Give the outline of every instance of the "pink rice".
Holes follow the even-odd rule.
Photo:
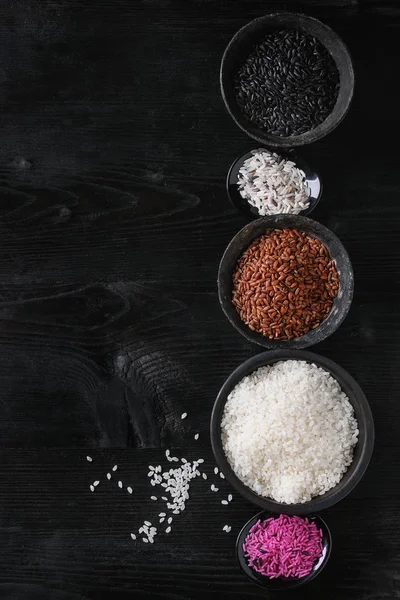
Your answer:
[[[243,550],[248,561],[249,566],[257,572],[269,578],[302,578],[310,573],[317,558],[322,556],[322,539],[323,533],[314,522],[295,516],[281,515],[277,518],[272,517],[262,522],[260,520],[250,529],[243,545]]]

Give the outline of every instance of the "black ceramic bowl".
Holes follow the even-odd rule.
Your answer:
[[[355,380],[341,367],[329,359],[317,354],[306,351],[299,351],[289,350],[281,351],[265,352],[257,355],[244,362],[230,375],[221,388],[213,407],[210,426],[210,434],[213,451],[218,465],[228,481],[245,499],[262,508],[277,513],[296,514],[300,515],[316,513],[337,503],[353,490],[363,476],[371,459],[374,443],[374,426],[372,414],[367,400],[363,392]],[[227,459],[222,446],[220,424],[225,404],[230,393],[233,389],[243,378],[262,366],[271,365],[280,361],[289,359],[302,360],[316,364],[327,371],[335,378],[353,406],[359,429],[359,439],[354,451],[353,461],[339,483],[323,495],[315,497],[311,501],[300,504],[283,504],[257,494],[248,487],[236,476]]]
[[[228,172],[226,183],[227,194],[233,206],[249,218],[253,219],[260,218],[260,216],[257,209],[248,203],[249,202],[240,195],[237,183],[239,171],[245,161],[253,155],[251,151],[238,157],[232,164]],[[322,194],[322,184],[319,175],[311,169],[307,163],[299,156],[292,151],[278,152],[283,157],[291,160],[296,163],[297,167],[304,171],[306,176],[305,180],[311,192],[309,200],[310,203],[308,208],[303,210],[300,214],[305,216],[311,213],[319,202]]]
[[[275,591],[293,589],[310,582],[320,573],[327,563],[331,553],[332,543],[331,533],[326,523],[320,516],[316,515],[307,517],[309,520],[314,522],[323,533],[322,540],[322,555],[315,563],[311,572],[306,576],[300,579],[294,578],[283,578],[271,579],[258,573],[248,566],[247,560],[244,555],[243,544],[248,534],[251,527],[259,520],[263,521],[274,516],[279,516],[266,511],[262,511],[250,519],[244,526],[237,537],[236,546],[237,559],[240,567],[249,580],[258,585],[266,589]]]
[[[229,113],[237,125],[246,133],[263,144],[278,147],[292,147],[307,144],[322,138],[335,129],[347,113],[352,99],[354,88],[354,73],[351,58],[345,45],[339,36],[327,26],[314,18],[299,14],[282,12],[263,16],[252,21],[237,32],[228,45],[223,55],[220,72],[220,83],[222,96]],[[271,31],[282,28],[299,29],[316,38],[323,44],[334,60],[340,76],[339,91],[336,103],[331,113],[323,122],[313,129],[301,135],[282,137],[269,134],[265,129],[260,128],[246,118],[237,104],[234,92],[234,78],[239,68],[250,52],[252,47],[263,37]]]
[[[235,235],[227,247],[221,260],[218,275],[218,285],[219,301],[224,312],[231,324],[246,338],[250,341],[271,349],[305,348],[320,342],[327,338],[338,328],[345,318],[350,308],[353,296],[354,282],[353,271],[349,257],[343,245],[334,233],[319,223],[301,215],[275,215],[261,218],[251,222]],[[339,277],[339,290],[331,311],[324,321],[315,329],[298,338],[287,340],[272,340],[255,331],[251,330],[241,319],[232,302],[232,277],[237,261],[250,244],[269,229],[282,229],[285,228],[296,228],[323,242],[327,248],[331,257],[335,262]]]

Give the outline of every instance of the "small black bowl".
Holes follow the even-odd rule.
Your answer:
[[[239,171],[245,161],[252,156],[252,152],[247,152],[236,159],[232,164],[228,172],[226,183],[226,187],[229,198],[233,206],[249,218],[254,219],[261,218],[257,209],[248,203],[249,202],[240,195],[237,183]],[[300,214],[305,216],[311,213],[319,202],[322,194],[322,184],[318,174],[313,171],[303,159],[293,152],[288,151],[279,153],[282,157],[289,159],[296,163],[297,167],[304,171],[306,176],[305,180],[311,191],[309,199],[310,204],[308,208],[303,210]]]
[[[243,544],[248,534],[251,527],[259,520],[263,521],[271,517],[276,517],[280,514],[273,514],[264,510],[251,518],[244,526],[237,537],[236,546],[237,559],[240,567],[250,581],[266,589],[275,591],[293,589],[310,582],[319,574],[326,565],[330,557],[332,545],[332,540],[330,531],[326,523],[320,516],[316,515],[307,517],[310,521],[314,521],[318,528],[323,531],[322,544],[322,555],[315,563],[311,572],[306,576],[302,578],[283,578],[271,579],[258,573],[249,566],[244,555]]]
[[[343,245],[335,234],[318,222],[299,215],[274,215],[261,218],[251,222],[236,234],[227,247],[221,260],[218,275],[218,290],[220,304],[226,316],[230,322],[244,337],[250,341],[270,349],[305,348],[320,342],[336,331],[345,318],[350,308],[353,296],[354,280],[352,266],[348,255]],[[319,326],[300,337],[287,340],[276,340],[270,339],[257,332],[250,329],[241,319],[232,302],[232,277],[237,261],[249,245],[257,238],[270,229],[283,229],[286,228],[295,228],[306,233],[322,242],[328,250],[331,257],[335,262],[339,277],[339,290],[330,313]]]
[[[367,400],[360,387],[350,374],[333,361],[323,356],[306,351],[289,350],[285,351],[279,350],[256,355],[243,363],[227,378],[220,391],[214,404],[211,418],[210,429],[211,444],[217,464],[229,483],[247,500],[263,509],[278,513],[303,515],[315,513],[332,506],[349,494],[361,480],[367,468],[372,455],[374,443],[374,426],[372,414]],[[233,389],[243,378],[263,366],[270,365],[283,360],[303,360],[317,365],[330,373],[338,382],[342,390],[347,396],[354,409],[355,415],[358,422],[359,435],[357,444],[354,450],[353,461],[339,483],[333,488],[324,494],[304,503],[298,504],[283,504],[259,495],[254,492],[239,479],[231,467],[224,452],[221,437],[221,420],[225,404],[230,393]]]
[[[230,41],[223,55],[220,71],[220,83],[222,96],[227,110],[235,122],[247,135],[268,146],[283,147],[292,147],[311,143],[322,138],[334,130],[344,117],[349,109],[353,95],[354,87],[354,73],[351,58],[347,48],[339,36],[330,28],[316,19],[300,14],[284,12],[262,16],[252,21],[239,30]],[[331,55],[335,62],[339,73],[339,90],[336,103],[330,115],[314,129],[300,135],[284,137],[272,135],[247,119],[236,102],[234,91],[234,79],[238,69],[250,52],[253,46],[263,37],[272,31],[283,28],[301,30],[319,40]]]

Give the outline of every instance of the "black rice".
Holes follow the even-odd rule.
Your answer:
[[[289,29],[276,31],[264,37],[262,41],[255,46],[240,68],[236,76],[234,85],[236,101],[246,117],[259,127],[266,130],[273,135],[287,137],[308,132],[324,121],[332,111],[337,98],[339,87],[339,74],[333,59],[324,46],[315,38],[298,30]]]

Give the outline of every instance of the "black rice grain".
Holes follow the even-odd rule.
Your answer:
[[[237,103],[247,118],[259,127],[274,135],[288,137],[308,132],[324,121],[332,111],[337,98],[339,87],[339,75],[334,61],[323,45],[315,38],[298,30],[280,30],[267,35],[260,43],[256,45],[240,67],[235,79],[235,94]]]

